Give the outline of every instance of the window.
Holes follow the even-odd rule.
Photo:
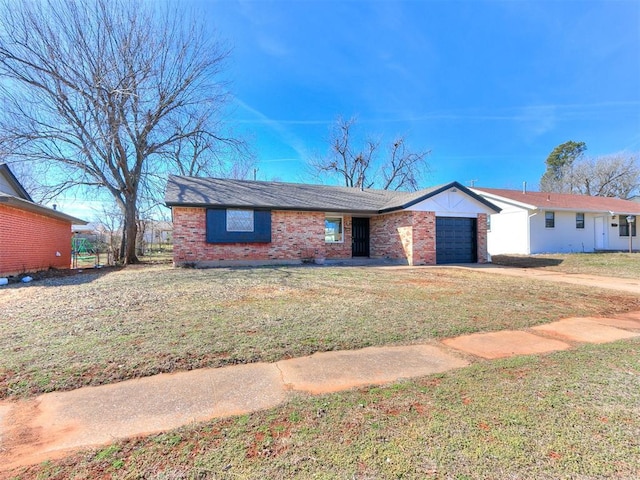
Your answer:
[[[550,211],[546,211],[548,212],[545,212],[545,227],[548,228],[554,228],[555,226],[555,212]]]
[[[227,209],[226,214],[226,230],[229,232],[254,232],[254,214],[253,210]]]
[[[325,217],[325,243],[343,243],[343,217]]]
[[[584,229],[585,225],[584,220],[584,213],[576,213],[576,229]]]
[[[627,220],[627,216],[623,215],[620,215],[619,228],[619,236],[629,237],[629,223]],[[635,222],[636,217],[631,216],[635,219],[632,223],[632,233],[631,231],[632,236],[637,236],[636,229],[636,220]]]
[[[491,231],[491,215],[487,215],[487,231]]]

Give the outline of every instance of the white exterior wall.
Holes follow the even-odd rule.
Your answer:
[[[512,209],[511,210],[491,215],[490,222],[491,227],[487,235],[488,249],[489,255],[510,254],[520,254],[525,255],[530,253],[529,249],[528,232],[528,211],[521,209],[516,210]]]
[[[576,212],[560,211],[555,211],[555,224],[554,228],[545,228],[545,210],[539,210],[536,215],[531,217],[531,253],[574,253],[593,252],[595,249],[595,214],[584,213],[584,229],[576,228]]]
[[[545,228],[545,211],[540,210],[537,215],[531,217],[531,253],[587,253],[599,250],[627,250],[629,245],[629,237],[619,235],[618,218],[613,219],[608,215],[600,213],[585,213],[585,229],[576,229],[576,212],[555,211],[555,228]],[[640,248],[638,237],[633,237],[634,250]],[[598,234],[603,238],[598,245]]]
[[[610,250],[617,250],[628,251],[629,245],[629,236],[619,236],[619,215],[614,218],[607,216],[605,219],[606,226],[605,227],[605,236],[606,238],[605,249]],[[632,237],[632,245],[633,251],[640,251],[640,238],[637,234],[640,233],[640,226],[636,225],[636,231],[636,235]],[[635,218],[640,220],[640,215]]]
[[[529,210],[493,199],[489,200],[503,210],[498,214],[492,214],[490,217],[490,229],[487,233],[488,251],[490,255],[509,254],[520,254],[524,255],[529,254],[528,218]]]

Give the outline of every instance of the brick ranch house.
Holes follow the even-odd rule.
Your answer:
[[[0,276],[2,277],[52,268],[71,268],[71,250],[72,224],[86,224],[86,222],[53,209],[35,203],[5,163],[0,165]]]
[[[487,215],[501,211],[497,206],[456,182],[415,192],[402,192],[302,184],[175,176],[168,179],[165,195],[166,205],[172,209],[174,250],[173,261],[176,266],[192,265],[202,267],[265,264],[294,264],[314,260],[318,262],[365,257],[384,259],[410,265],[487,262]]]

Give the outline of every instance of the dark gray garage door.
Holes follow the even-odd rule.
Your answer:
[[[475,263],[477,260],[477,240],[476,218],[436,217],[436,264],[459,263]]]

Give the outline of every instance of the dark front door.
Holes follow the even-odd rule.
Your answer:
[[[370,253],[369,248],[369,218],[362,218],[354,217],[352,220],[352,257],[368,257]]]
[[[476,248],[477,244],[477,223],[475,218],[436,217],[436,264],[459,263],[475,263],[477,260]]]

